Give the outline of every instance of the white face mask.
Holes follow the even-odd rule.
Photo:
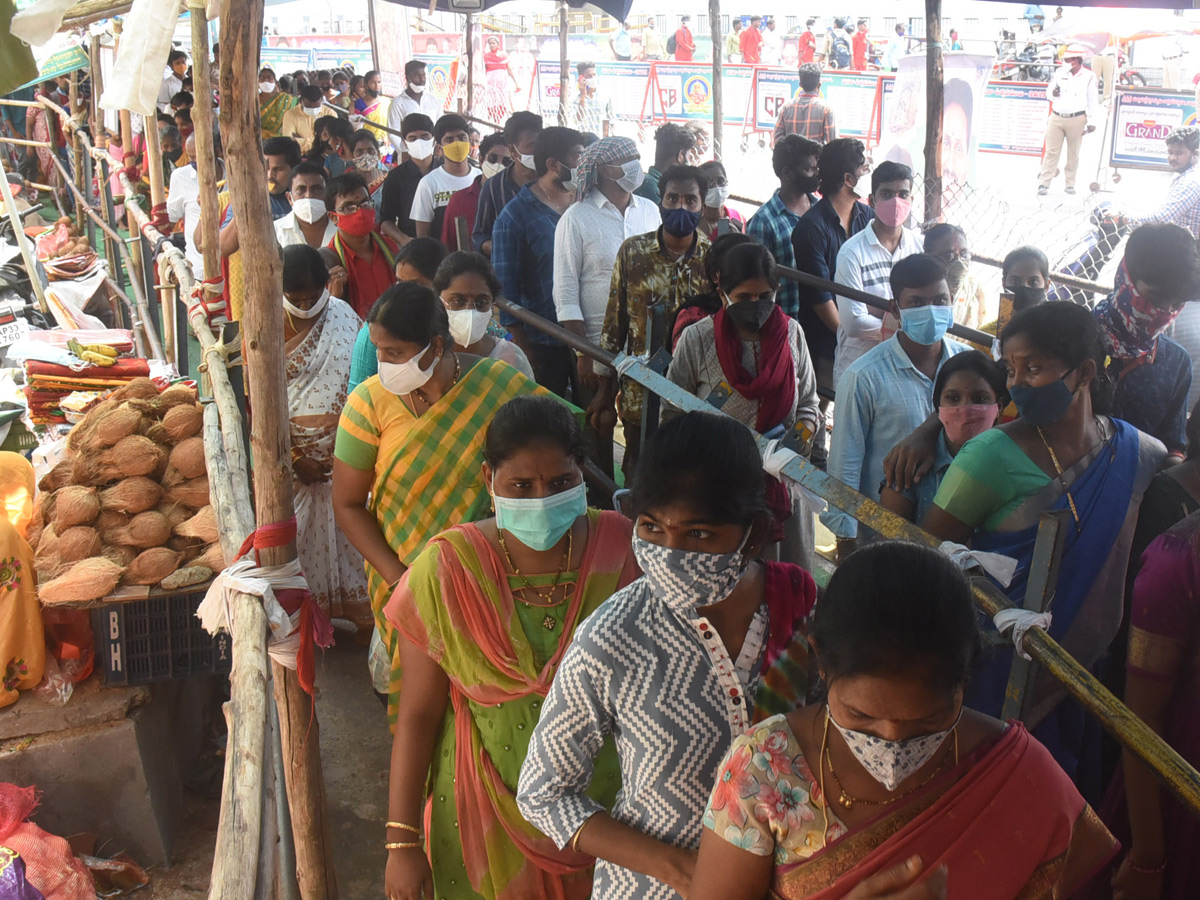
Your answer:
[[[265,93],[270,93],[275,90],[276,82],[264,82],[259,83],[260,92]]]
[[[492,316],[490,311],[481,311],[473,309],[455,310],[447,310],[451,337],[459,347],[468,347],[480,340],[484,335]]]
[[[728,186],[715,185],[707,189],[705,200],[705,205],[711,208],[721,209],[730,196],[730,190]]]
[[[304,319],[312,319],[319,315],[327,306],[331,296],[329,290],[326,288],[320,298],[308,309],[304,309],[296,306],[289,301],[285,295],[283,298],[283,304],[284,308],[290,315]]]
[[[303,106],[302,108],[305,115],[309,116],[314,118],[319,116],[321,112],[321,107],[310,108],[312,107]]]
[[[429,344],[405,363],[390,363],[378,360],[378,375],[380,383],[384,388],[397,395],[407,394],[424,386],[431,378],[434,370],[441,357],[437,355],[425,370],[420,368],[420,361],[431,348]]]
[[[419,139],[404,141],[406,150],[410,158],[422,160],[429,158],[433,155],[435,144],[434,139]]]
[[[617,187],[632,194],[643,184],[645,176],[639,160],[631,160],[622,164],[623,175],[616,180]]]
[[[562,168],[566,177],[560,177],[560,182],[566,190],[573,190],[577,188],[577,178],[579,166],[569,167],[563,166]]]
[[[422,95],[425,89],[424,85],[410,84],[408,85],[408,89],[410,93],[416,96]]]
[[[957,725],[958,720],[946,730],[901,741],[889,741],[861,732],[846,729],[837,723],[827,711],[829,720],[841,735],[855,758],[872,777],[889,791],[894,791],[898,786],[928,763]]]
[[[499,162],[490,162],[485,160],[482,165],[482,172],[486,178],[492,178],[504,171],[506,164]]]
[[[518,154],[518,158],[521,165],[532,171],[536,171],[536,163],[533,154]]]
[[[292,209],[297,219],[307,224],[312,224],[327,214],[327,207],[323,200],[319,199],[306,198],[293,201]]]

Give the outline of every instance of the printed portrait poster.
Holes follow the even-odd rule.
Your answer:
[[[942,176],[945,194],[952,196],[959,193],[954,186],[968,184],[972,180],[979,143],[980,112],[994,61],[992,56],[959,52],[944,53],[944,80]],[[884,94],[879,151],[875,154],[875,163],[887,158],[910,166],[919,176],[923,174],[926,115],[926,84],[925,57],[921,55],[901,57],[894,82]]]

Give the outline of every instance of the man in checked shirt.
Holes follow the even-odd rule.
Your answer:
[[[1134,228],[1145,223],[1174,223],[1186,229],[1196,238],[1200,240],[1200,164],[1200,129],[1193,127],[1179,127],[1170,132],[1165,139],[1168,164],[1175,174],[1163,203],[1153,211],[1136,217],[1120,217],[1119,223]]]
[[[823,102],[820,96],[821,70],[814,62],[799,66],[800,94],[781,109],[773,135],[772,145],[786,134],[797,134],[824,145],[838,136],[834,114],[831,108]]]

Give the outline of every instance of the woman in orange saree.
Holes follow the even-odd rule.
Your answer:
[[[735,741],[721,768],[705,816],[705,832],[688,900],[763,900],[931,900],[948,897],[975,900],[1052,900],[1068,896],[1111,859],[1119,847],[1047,751],[1016,722],[1005,724],[963,707],[963,688],[980,645],[970,587],[954,565],[936,551],[891,541],[861,549],[836,571],[813,618],[812,641],[827,692],[826,702],[769,719]]]

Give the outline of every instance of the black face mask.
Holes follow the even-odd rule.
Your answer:
[[[374,98],[380,95],[380,90],[373,90],[369,88],[366,88],[365,92],[368,97]]]
[[[1047,298],[1047,289],[1020,285],[1010,288],[1013,296],[1013,312],[1016,313],[1045,302]]]
[[[797,190],[803,193],[807,194],[815,192],[819,185],[819,175],[806,176],[797,171],[792,171],[792,181]]]
[[[774,311],[776,305],[773,299],[760,298],[755,300],[746,300],[729,304],[725,310],[736,327],[745,331],[754,332],[761,330]]]
[[[176,149],[169,151],[163,151],[163,156],[168,160],[175,163],[182,155],[182,149]]]

